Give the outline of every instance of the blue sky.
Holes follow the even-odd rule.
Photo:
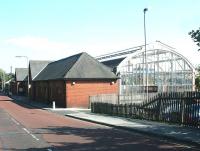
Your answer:
[[[16,55],[23,55],[28,56],[31,60],[35,59],[44,60],[54,60],[66,57],[70,55],[84,51],[87,52],[93,56],[97,56],[103,54],[143,44],[144,43],[143,20],[143,9],[148,6],[149,10],[146,15],[147,35],[147,42],[151,42],[158,40],[176,48],[176,50],[185,56],[195,65],[200,63],[199,58],[200,54],[197,50],[197,46],[192,41],[188,33],[191,29],[197,29],[200,25],[200,0],[195,0],[191,1],[187,0],[142,0],[138,1],[130,0],[14,0],[10,1],[2,0],[0,3],[0,17],[1,21],[0,28],[0,46],[1,52],[0,67],[9,72],[11,67],[26,67],[26,59],[15,58]]]

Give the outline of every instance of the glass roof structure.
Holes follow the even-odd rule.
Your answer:
[[[195,70],[191,63],[185,57],[180,54],[173,48],[167,45],[160,42],[159,40],[155,42],[147,45],[146,48],[146,52],[144,45],[135,47],[120,51],[100,56],[96,57],[99,61],[110,67],[112,71],[116,73],[120,78],[119,83],[120,81],[120,95],[125,96],[131,96],[131,99],[139,97],[141,99],[147,95],[151,96],[159,92],[175,92],[190,91],[194,90],[194,86]],[[146,54],[146,61],[145,58],[145,52]]]

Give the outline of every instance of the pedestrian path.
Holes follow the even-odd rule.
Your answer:
[[[169,139],[172,139],[183,142],[198,145],[200,145],[200,130],[198,129],[184,127],[175,125],[171,125],[163,123],[148,121],[145,120],[131,119],[120,117],[116,117],[104,115],[90,113],[88,110],[88,112],[84,112],[80,110],[76,109],[78,110],[62,111],[56,111],[50,110],[52,111],[62,115],[88,121],[113,127],[138,132],[145,134],[161,137],[165,137]]]
[[[77,108],[71,109],[54,109],[50,106],[45,105],[41,103],[30,101],[24,99],[23,102],[39,108],[42,108],[50,112],[51,112],[64,116],[66,116],[78,119],[96,123],[105,125],[117,128],[128,130],[145,134],[160,137],[174,140],[186,143],[188,143],[200,146],[200,129],[190,128],[177,125],[171,125],[169,124],[150,121],[134,119],[120,117],[97,114],[91,113],[89,109],[75,109]],[[20,100],[20,98],[17,99]]]

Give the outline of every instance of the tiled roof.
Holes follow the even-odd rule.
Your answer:
[[[32,81],[46,66],[51,62],[53,61],[49,61],[37,60],[30,60],[30,65],[29,63],[30,71],[30,77]]]
[[[114,71],[117,66],[126,58],[124,56],[123,58],[119,58],[106,61],[100,62],[102,63],[112,69],[110,70],[113,71]]]
[[[86,80],[93,79],[116,79],[118,78],[115,74],[110,71],[108,67],[99,62],[95,59],[86,53],[84,52],[79,54],[78,54],[50,63],[44,68],[34,80],[35,81],[49,80],[62,79],[88,79]]]
[[[27,78],[28,73],[28,69],[26,68],[15,68],[15,80],[18,81],[27,81],[27,80],[28,76]]]

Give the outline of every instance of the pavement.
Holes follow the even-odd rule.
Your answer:
[[[78,119],[108,126],[120,129],[136,132],[141,133],[145,135],[149,135],[161,138],[164,138],[172,140],[179,142],[186,143],[191,145],[200,146],[200,129],[181,126],[179,125],[173,125],[165,123],[162,123],[144,120],[133,119],[120,117],[98,114],[90,113],[92,112],[88,109],[82,109],[72,108],[68,109],[64,108],[60,108],[52,109],[51,105],[46,105],[38,102],[30,101],[27,98],[23,97],[16,96],[12,96],[13,99],[17,101],[17,103],[24,103],[32,106],[37,108],[41,108],[50,112],[52,112],[60,115]]]

